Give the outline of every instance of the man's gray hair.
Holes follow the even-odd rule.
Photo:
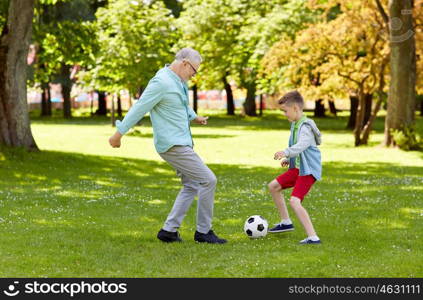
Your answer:
[[[177,61],[181,61],[184,59],[191,61],[191,62],[200,63],[202,62],[202,58],[198,51],[195,50],[191,48],[183,48],[176,53],[175,58]]]

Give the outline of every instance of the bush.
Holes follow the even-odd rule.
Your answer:
[[[419,134],[417,133],[416,132],[414,125],[409,125],[411,126],[404,126],[403,128],[399,129],[391,130],[392,135],[395,143],[399,148],[407,151],[412,150],[422,150],[423,148],[423,141]]]

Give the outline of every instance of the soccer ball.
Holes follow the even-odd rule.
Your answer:
[[[253,215],[248,218],[245,222],[244,227],[244,232],[251,238],[260,238],[266,236],[268,228],[268,223],[266,219],[259,215]]]

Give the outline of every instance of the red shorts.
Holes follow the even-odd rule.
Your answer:
[[[316,180],[312,175],[299,176],[299,168],[292,168],[287,171],[276,178],[277,182],[281,185],[282,189],[286,189],[289,188],[294,187],[293,191],[291,195],[298,198],[302,201],[306,195],[309,191]]]

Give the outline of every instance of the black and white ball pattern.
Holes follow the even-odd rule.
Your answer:
[[[266,236],[268,228],[268,223],[266,219],[259,215],[253,215],[248,218],[245,222],[244,227],[244,232],[251,238],[260,238]]]

